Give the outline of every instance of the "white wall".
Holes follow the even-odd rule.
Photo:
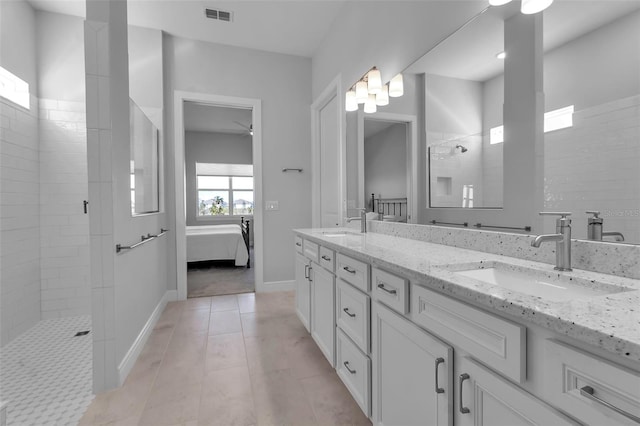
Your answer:
[[[545,94],[547,111],[575,104],[574,123],[572,128],[545,133],[545,209],[573,211],[573,235],[578,238],[587,238],[587,210],[601,211],[605,230],[622,232],[628,242],[640,243],[640,122],[637,115],[640,102],[640,39],[637,32],[640,27],[640,11],[613,22],[554,50],[545,55]]]
[[[0,348],[40,320],[40,251],[39,190],[38,109],[37,91],[38,87],[36,65],[35,14],[30,5],[23,1],[10,2],[0,2],[0,65],[29,83],[31,109],[27,110],[7,100],[0,99],[0,267]]]
[[[252,138],[247,135],[186,131],[185,136],[185,146],[186,200],[186,220],[187,226],[194,226],[222,222],[209,218],[196,219],[198,204],[196,177],[196,162],[234,164],[252,164]],[[229,223],[239,223],[236,218]]]
[[[173,102],[174,90],[179,90],[211,94],[262,99],[263,181],[263,200],[279,200],[279,210],[264,212],[264,229],[255,232],[263,232],[264,250],[264,282],[294,280],[293,257],[291,253],[291,229],[311,226],[310,126],[311,82],[311,61],[305,58],[232,47],[174,37],[164,34],[165,104],[168,142],[166,152],[167,158],[174,158],[173,127]],[[170,223],[176,223],[172,213],[175,197],[174,169],[167,171],[167,210],[171,216]],[[303,168],[305,172],[301,174],[282,173],[281,169],[286,167]],[[172,281],[176,279],[175,265],[170,265],[169,275]],[[176,255],[173,242],[169,258],[174,260]],[[176,288],[173,281],[170,288]]]
[[[403,123],[396,123],[364,140],[365,182],[365,202],[369,201],[372,193],[376,194],[376,198],[402,198],[407,197],[407,125]],[[365,126],[367,126],[367,120],[365,120]]]

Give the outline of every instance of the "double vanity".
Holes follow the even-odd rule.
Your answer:
[[[517,246],[507,250],[513,257],[405,238],[378,232],[358,233],[349,228],[295,230],[296,313],[365,414],[376,424],[397,425],[560,425],[581,424],[604,425],[640,423],[640,284],[639,280],[576,269],[569,272],[557,272],[552,265],[525,259]],[[483,239],[483,234],[466,231],[472,238]],[[530,243],[533,237],[519,236]]]

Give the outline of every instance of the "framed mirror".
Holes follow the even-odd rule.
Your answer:
[[[159,212],[159,175],[160,171],[159,154],[159,131],[138,105],[130,99],[130,175],[131,211],[133,216]]]

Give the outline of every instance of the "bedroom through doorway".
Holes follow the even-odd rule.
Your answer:
[[[184,128],[186,228],[187,298],[255,292],[255,279],[253,255],[254,227],[254,190],[252,109],[184,101]]]

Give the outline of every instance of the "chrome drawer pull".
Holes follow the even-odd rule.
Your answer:
[[[309,269],[310,269],[309,265],[305,265],[305,279],[309,279]]]
[[[326,261],[331,261],[331,258],[327,257],[329,256],[323,255],[322,254],[321,258]]]
[[[349,362],[347,361],[346,361],[343,363],[346,369],[352,374],[356,374],[356,370],[352,370],[349,366]]]
[[[445,393],[445,389],[439,387],[438,374],[438,368],[439,364],[443,363],[446,361],[442,358],[440,357],[435,360],[435,392],[439,394],[441,393]]]
[[[302,244],[298,242],[294,243],[297,245],[295,246],[301,247],[302,245]]]
[[[343,269],[344,270],[349,273],[354,274],[356,273],[356,270],[354,270],[347,266],[343,267]]]
[[[625,417],[635,422],[640,423],[640,418],[617,407],[608,402],[601,399],[594,395],[595,391],[592,387],[588,385],[580,388],[580,394],[585,397],[593,401],[603,405],[608,408]]]
[[[464,381],[470,378],[470,376],[466,373],[464,373],[459,376],[459,409],[462,414],[466,414],[470,412],[469,408],[463,406],[463,398],[462,385]]]
[[[357,317],[356,316],[356,314],[353,314],[349,312],[348,308],[344,308],[343,311],[349,316],[353,318]]]
[[[397,291],[394,289],[390,290],[385,287],[384,283],[381,283],[377,285],[377,287],[386,292],[393,295],[397,294]]]

